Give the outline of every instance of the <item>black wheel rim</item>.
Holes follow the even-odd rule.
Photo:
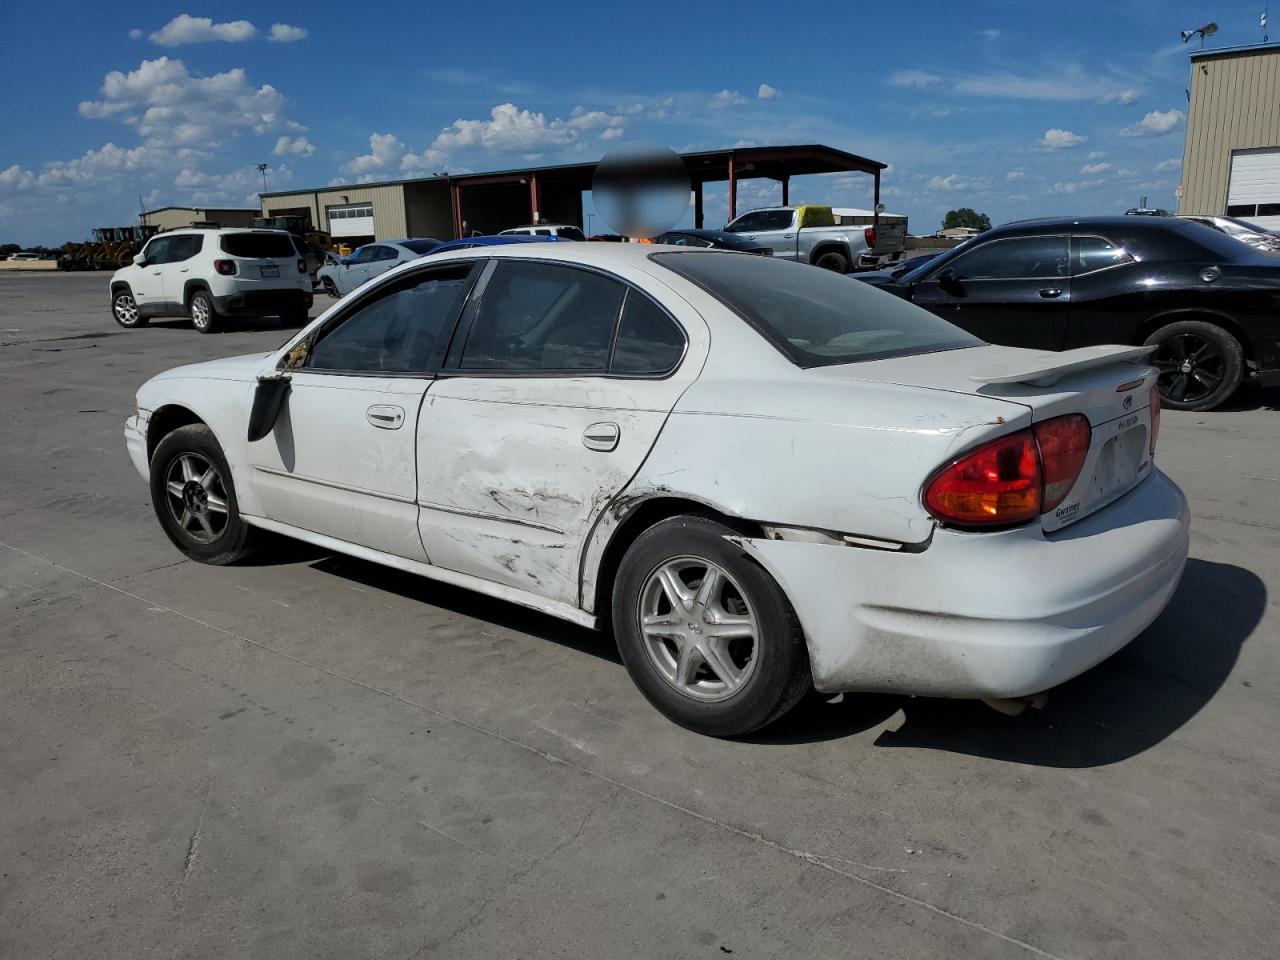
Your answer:
[[[1211,340],[1194,333],[1174,335],[1160,344],[1152,361],[1160,372],[1158,382],[1162,397],[1174,403],[1195,403],[1208,397],[1219,388],[1226,376],[1226,359],[1221,349]]]

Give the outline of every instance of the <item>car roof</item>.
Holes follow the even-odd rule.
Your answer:
[[[1118,229],[1129,231],[1140,230],[1179,229],[1186,225],[1176,217],[1123,215],[1104,215],[1100,216],[1038,218],[1004,223],[980,234],[987,239],[997,236],[1031,234],[1047,230],[1062,231]]]

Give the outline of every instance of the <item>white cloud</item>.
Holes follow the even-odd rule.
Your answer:
[[[757,98],[762,100],[773,99],[781,96],[780,91],[776,88],[767,83],[762,83],[758,85]]]
[[[946,89],[959,95],[999,98],[1071,102],[1088,100],[1128,103],[1137,97],[1136,91],[1118,86],[1116,82],[1098,77],[1073,64],[1054,72],[1033,75],[1004,72],[940,74],[917,69],[900,69],[889,75],[888,83],[892,86],[915,88]]]
[[[620,127],[609,127],[601,132],[600,139],[608,141],[619,139],[624,136],[625,130]]]
[[[1059,128],[1048,128],[1043,137],[1035,142],[1038,147],[1048,150],[1058,150],[1072,148],[1088,140],[1087,136],[1076,134],[1068,130]]]
[[[588,131],[622,128],[627,120],[621,115],[575,106],[567,118],[548,118],[542,113],[520,108],[509,101],[491,108],[489,120],[459,118],[442,130],[428,149],[442,153],[455,149],[476,148],[495,151],[526,153],[552,147],[562,147],[578,142],[579,135]],[[616,133],[608,139],[622,136]]]
[[[1114,103],[1124,105],[1132,104],[1141,96],[1140,91],[1130,88],[1126,88],[1121,90],[1111,91],[1099,97],[1098,102],[1104,104]]]
[[[940,83],[942,79],[940,76],[920,70],[908,69],[895,70],[890,76],[888,82],[892,86],[915,88],[921,88],[930,87]]]
[[[1085,175],[1094,175],[1105,172],[1111,168],[1111,164],[1107,162],[1098,162],[1094,163],[1087,163],[1081,167],[1080,172]]]
[[[184,13],[175,17],[159,30],[150,34],[149,40],[161,46],[177,46],[196,43],[220,41],[225,42],[242,42],[253,38],[258,33],[253,24],[245,20],[216,23],[209,17],[193,17]]]
[[[1055,182],[1053,189],[1056,193],[1072,194],[1098,186],[1106,182],[1102,179],[1088,179],[1080,181]]]
[[[978,34],[991,40],[998,39],[1002,34],[1001,30],[994,28],[989,28],[976,31]]]
[[[1021,170],[1011,170],[1006,173],[1005,177],[1007,181],[1021,181],[1026,179],[1027,175],[1025,171]]]
[[[369,136],[370,153],[353,158],[342,168],[347,172],[358,174],[368,174],[389,169],[400,162],[406,151],[405,146],[391,133],[380,134],[374,133]]]
[[[173,186],[181,191],[187,191],[186,196],[192,204],[213,205],[228,203],[255,205],[259,202],[258,195],[262,188],[262,175],[251,165],[225,173],[214,174],[183,167],[173,181]],[[278,167],[267,170],[268,189],[276,189],[292,181],[292,170],[282,162]]]
[[[301,136],[292,139],[287,136],[282,136],[277,139],[273,154],[279,156],[289,154],[305,156],[313,156],[316,148],[306,137]]]
[[[1105,152],[1100,150],[1096,150],[1094,151],[1090,151],[1087,155],[1087,160],[1093,161],[1098,160],[1106,156]]]
[[[269,42],[289,43],[303,40],[308,36],[308,32],[305,28],[281,23],[274,23],[270,28],[268,38]]]
[[[134,40],[141,39],[145,32],[139,28],[132,28],[128,34],[129,38]]]
[[[441,152],[427,147],[422,153],[418,154],[407,152],[400,158],[400,171],[405,172],[412,172],[422,170],[439,171],[447,165],[445,155]]]
[[[708,106],[714,109],[719,109],[742,104],[746,102],[746,98],[736,90],[723,89],[713,95],[708,102]]]
[[[927,184],[928,189],[936,191],[967,191],[980,189],[986,186],[985,181],[980,178],[969,178],[956,174],[951,174],[944,177],[938,176],[931,177]]]
[[[115,70],[106,75],[101,88],[102,100],[81,102],[78,109],[84,117],[101,118],[117,116],[137,130],[147,144],[166,144],[211,149],[217,147],[226,137],[247,131],[263,133],[282,127],[298,130],[302,129],[281,116],[287,100],[269,83],[255,88],[241,67],[207,77],[192,76],[182,61],[163,57],[145,61],[127,74]]]
[[[1176,109],[1171,109],[1167,111],[1152,111],[1148,113],[1139,121],[1121,129],[1120,134],[1127,137],[1145,137],[1162,135],[1170,132],[1181,122],[1184,116],[1183,111]]]
[[[1176,170],[1182,168],[1182,160],[1179,158],[1171,158],[1160,162],[1153,168],[1157,172],[1162,172]]]

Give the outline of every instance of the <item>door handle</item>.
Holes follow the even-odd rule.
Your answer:
[[[617,423],[610,422],[601,422],[589,425],[583,433],[582,442],[589,449],[608,453],[617,447],[620,439],[620,429]]]
[[[1060,288],[1040,288],[1039,294],[1042,298],[1049,299],[1054,299],[1060,296],[1062,292]]]
[[[791,233],[784,233],[782,236],[783,239],[793,239],[795,234]]]
[[[375,427],[391,430],[399,429],[404,421],[404,410],[398,406],[388,405],[375,405],[368,408],[366,415],[368,422]]]

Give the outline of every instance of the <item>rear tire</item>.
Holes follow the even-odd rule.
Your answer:
[[[300,311],[294,311],[281,315],[281,324],[287,327],[299,328],[306,325],[309,321],[309,312],[305,310]]]
[[[189,313],[193,326],[199,333],[206,334],[213,332],[219,324],[220,319],[217,313],[212,296],[207,291],[198,290],[192,295],[189,305]]]
[[[819,255],[813,263],[820,268],[843,274],[849,272],[849,259],[841,252],[834,250],[826,250]]]
[[[664,520],[641,534],[624,555],[613,588],[613,619],[615,635],[624,664],[642,694],[670,720],[696,732],[723,737],[745,734],[768,725],[791,709],[812,686],[808,654],[798,620],[779,584],[726,538],[737,531],[705,517],[686,515]]]
[[[1160,370],[1158,382],[1163,406],[1174,409],[1197,411],[1209,410],[1226,401],[1240,387],[1245,367],[1243,350],[1238,340],[1226,330],[1212,323],[1188,320],[1171,323],[1157,330],[1144,343],[1158,345],[1151,362]]]
[[[148,322],[147,318],[142,316],[130,289],[126,288],[117,292],[113,295],[112,304],[112,313],[117,323],[128,330],[146,326]]]
[[[193,560],[212,565],[227,565],[238,561],[253,551],[257,533],[241,519],[231,473],[223,452],[212,431],[205,424],[191,424],[171,432],[160,441],[151,460],[150,488],[154,510],[165,533],[179,550]]]

